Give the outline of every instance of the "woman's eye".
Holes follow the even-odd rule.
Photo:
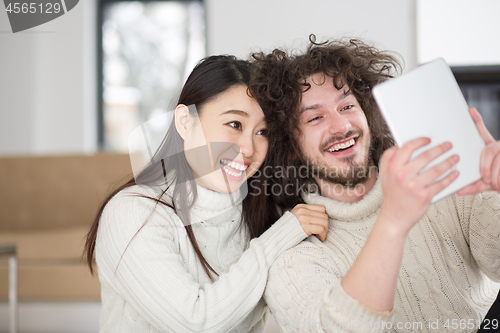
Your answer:
[[[307,121],[307,123],[311,123],[312,122],[320,119],[321,117],[322,116],[318,116],[316,117],[315,117]]]
[[[233,121],[226,124],[227,125],[228,125],[237,130],[241,130],[242,128],[242,124],[238,121]]]
[[[343,111],[348,110],[354,107],[354,105],[348,105],[344,107],[340,110]]]
[[[264,129],[260,130],[255,134],[265,136],[268,134],[268,130],[267,129]]]

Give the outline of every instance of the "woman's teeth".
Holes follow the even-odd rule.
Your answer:
[[[244,171],[248,168],[248,165],[241,164],[227,159],[221,159],[220,164],[221,162],[221,166],[226,173],[233,176],[237,177],[241,176]],[[229,170],[228,166],[237,171],[238,172],[234,172],[230,170]]]
[[[328,149],[327,150],[327,151],[332,152],[337,151],[343,149],[349,148],[355,144],[355,139],[352,139],[348,141],[343,143],[337,144]]]

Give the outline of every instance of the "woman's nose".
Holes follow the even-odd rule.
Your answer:
[[[238,143],[238,145],[242,154],[246,157],[251,157],[254,153],[254,149],[255,151],[253,137],[252,135],[242,135]]]

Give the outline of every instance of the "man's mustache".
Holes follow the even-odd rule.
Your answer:
[[[322,146],[321,150],[325,150],[334,143],[342,141],[350,137],[357,136],[360,138],[364,135],[360,129],[353,129],[348,131],[345,135],[341,136],[337,135],[331,136]]]

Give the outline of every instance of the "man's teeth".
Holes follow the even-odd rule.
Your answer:
[[[327,150],[327,151],[332,152],[337,151],[341,149],[345,149],[350,147],[354,145],[356,140],[352,139],[348,141],[343,143],[337,144],[328,149]]]
[[[237,177],[241,176],[244,171],[248,168],[248,165],[237,163],[237,162],[226,159],[221,159],[221,166],[226,173],[233,176]],[[228,169],[227,166],[228,166],[235,170],[237,170],[240,172],[234,172]]]

